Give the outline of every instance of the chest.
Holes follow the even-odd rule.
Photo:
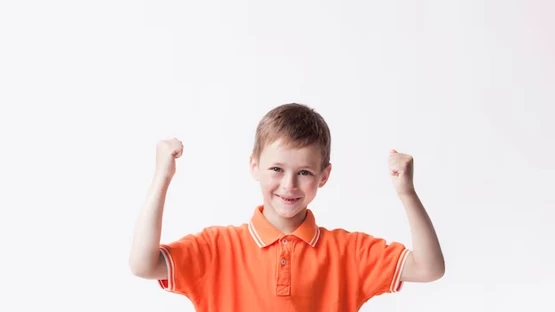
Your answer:
[[[234,298],[250,298],[251,302],[260,301],[259,306],[292,305],[318,310],[314,305],[327,304],[327,305],[356,303],[358,276],[353,269],[355,262],[339,250],[323,246],[313,247],[299,240],[285,238],[267,247],[255,249],[241,248],[227,251],[221,255],[222,258],[217,269],[220,288]],[[315,298],[327,298],[323,300],[315,302]]]

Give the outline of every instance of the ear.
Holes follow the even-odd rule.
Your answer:
[[[249,159],[249,163],[251,175],[256,181],[259,181],[259,173],[257,160],[251,155]]]
[[[331,163],[329,163],[326,168],[322,171],[319,184],[319,188],[323,187],[326,184],[329,179],[331,172],[332,167]]]

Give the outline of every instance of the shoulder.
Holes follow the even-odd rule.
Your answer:
[[[363,232],[357,231],[352,231],[342,228],[333,228],[329,229],[325,227],[319,227],[320,232],[322,238],[330,240],[355,240],[361,237],[370,238],[374,238],[374,236]]]
[[[238,225],[217,225],[209,226],[204,228],[198,233],[189,235],[206,242],[215,245],[220,245],[224,243],[235,243],[240,241],[244,239],[248,233],[248,228],[247,224],[242,224]]]
[[[325,228],[320,228],[321,236],[321,249],[333,251],[341,255],[356,259],[357,265],[366,263],[372,265],[379,262],[383,262],[383,264],[390,263],[396,265],[398,259],[405,259],[402,256],[407,254],[407,250],[404,244],[396,241],[389,241],[384,238],[360,231],[349,231],[341,228],[329,230]]]
[[[336,228],[330,229],[323,227],[319,227],[320,233],[320,238],[324,244],[335,244],[343,246],[348,246],[356,248],[364,245],[383,244],[387,244],[387,242],[384,238],[360,231],[352,231],[342,228]]]
[[[349,249],[355,247],[360,235],[364,233],[350,231],[346,229],[342,228],[333,228],[319,227],[320,235],[319,241],[320,240],[319,244],[329,247],[336,248],[345,249],[345,248]]]
[[[203,228],[199,231],[186,234],[180,238],[169,243],[161,244],[162,249],[171,254],[202,254],[206,256],[217,255],[224,253],[228,250],[240,248],[246,240],[246,235],[244,234],[249,232],[246,224],[243,225],[234,225],[222,226],[220,225],[210,226]]]

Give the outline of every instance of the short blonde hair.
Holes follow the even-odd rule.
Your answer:
[[[258,160],[265,146],[279,140],[288,147],[293,148],[301,148],[316,144],[321,149],[322,165],[322,170],[328,166],[330,162],[331,146],[331,136],[329,128],[323,117],[313,109],[304,104],[290,103],[278,106],[266,113],[260,121],[256,130],[254,147],[251,155]]]

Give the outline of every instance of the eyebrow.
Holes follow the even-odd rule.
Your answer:
[[[315,167],[310,165],[304,165],[297,169],[306,169],[315,170]],[[281,163],[277,162],[279,163],[274,163],[270,166],[274,166],[285,167],[285,164]]]

